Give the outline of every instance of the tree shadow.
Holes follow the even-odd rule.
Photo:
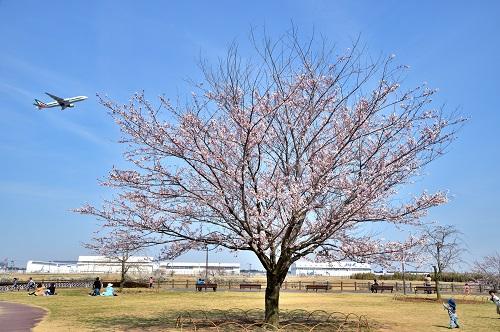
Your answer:
[[[185,311],[166,311],[149,317],[129,315],[102,316],[91,318],[87,318],[80,320],[82,324],[96,330],[108,329],[117,330],[175,330],[179,329],[187,331],[212,329],[216,326],[224,327],[223,331],[237,331],[246,330],[245,326],[249,327],[254,326],[250,330],[254,331],[267,330],[263,321],[262,310],[251,309],[251,310],[232,309],[230,310],[215,310],[205,311],[201,310]],[[315,331],[370,331],[377,325],[369,322],[363,316],[358,316],[351,313],[346,315],[339,313],[326,313],[320,316],[317,311],[305,311],[301,315],[296,311],[292,311],[279,323],[285,326],[295,326],[296,330],[300,326],[300,331],[312,331],[311,327]]]

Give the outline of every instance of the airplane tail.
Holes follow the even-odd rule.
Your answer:
[[[45,108],[49,107],[43,102],[37,99],[35,99],[35,103],[33,105],[37,107],[39,109]]]

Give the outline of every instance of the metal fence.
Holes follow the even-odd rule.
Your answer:
[[[342,280],[338,281],[328,281],[324,282],[314,281],[285,281],[282,286],[282,291],[306,291],[309,285],[324,285],[323,290],[315,290],[319,292],[369,292],[373,283],[365,281]],[[154,290],[196,290],[196,280],[190,279],[183,280],[175,279],[156,280],[154,286]],[[56,281],[58,280],[38,281],[35,280],[36,283],[41,282],[44,287],[48,287],[50,283],[54,282],[57,288],[92,288],[93,280]],[[464,283],[440,283],[440,291],[446,293],[465,294]],[[240,283],[250,283],[245,281],[218,280],[213,282],[217,284],[217,290],[240,290]],[[469,285],[470,294],[478,294],[487,293],[491,288],[484,285]],[[393,292],[403,292],[403,283],[399,281],[394,282],[382,282],[378,285],[389,286],[393,286]],[[416,286],[423,286],[423,282],[406,282],[406,292],[410,293],[414,292]],[[7,283],[0,283],[0,292],[14,290],[11,282]],[[27,282],[18,282],[17,286],[19,290],[27,290]],[[253,284],[260,284],[262,289],[245,290],[248,291],[263,291],[266,287],[266,282],[261,283],[251,282]],[[117,286],[120,281],[102,281],[104,286],[108,282],[112,282]],[[149,287],[147,280],[142,283],[145,287]],[[213,291],[209,289],[206,291]]]

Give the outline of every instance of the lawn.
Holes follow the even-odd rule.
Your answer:
[[[34,305],[48,309],[50,314],[34,331],[77,331],[168,330],[167,326],[171,325],[177,312],[185,310],[203,310],[239,308],[244,310],[263,307],[263,291],[240,292],[236,291],[201,292],[187,291],[163,291],[159,293],[152,291],[127,290],[118,296],[109,298],[87,296],[88,289],[73,289],[71,290],[58,290],[59,295],[52,297],[28,297],[25,292],[0,293],[0,300],[4,300]],[[416,302],[396,300],[391,294],[369,294],[282,292],[280,300],[282,310],[305,309],[309,311],[318,310],[333,312],[353,313],[366,316],[376,331],[443,331],[447,328],[448,318],[440,303],[430,301]],[[500,320],[493,304],[485,301],[486,296],[472,298],[480,301],[476,303],[461,303],[462,296],[457,296],[458,314],[462,327],[461,331],[500,331]]]

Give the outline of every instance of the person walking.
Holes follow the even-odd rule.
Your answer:
[[[460,328],[459,324],[458,323],[458,317],[456,313],[456,303],[454,299],[450,298],[447,303],[443,303],[444,308],[448,311],[449,319],[450,317],[449,327],[450,329],[455,328]]]
[[[29,293],[31,289],[32,290],[34,291],[36,287],[36,283],[35,282],[32,278],[33,277],[29,277],[29,279],[27,285],[27,290]]]
[[[154,278],[151,276],[150,275],[149,282],[149,288],[152,289],[153,287],[154,282]]]
[[[490,301],[492,301],[495,305],[496,303],[496,308],[497,314],[499,314],[500,316],[500,298],[497,296],[495,291],[494,290],[490,290],[489,292],[490,296]]]

